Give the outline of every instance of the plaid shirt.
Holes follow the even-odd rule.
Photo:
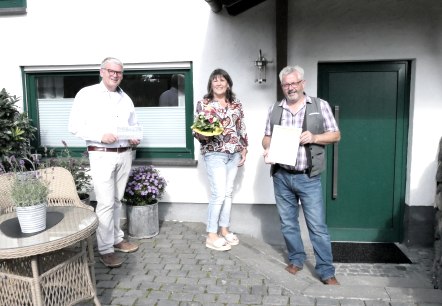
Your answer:
[[[305,103],[302,107],[296,114],[292,114],[287,105],[286,99],[283,99],[279,105],[283,107],[283,111],[281,121],[281,126],[288,127],[302,128],[305,115],[306,108]],[[339,131],[338,127],[329,104],[325,101],[321,99],[321,108],[323,119],[324,132],[335,132]],[[297,155],[296,166],[282,165],[285,168],[292,170],[298,170],[302,171],[308,168],[308,166],[305,146],[300,144]],[[270,119],[274,104],[269,108],[265,131],[265,136],[271,136],[271,132]],[[306,103],[312,103],[310,96],[306,96]]]

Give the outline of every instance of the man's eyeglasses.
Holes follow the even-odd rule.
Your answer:
[[[288,89],[292,87],[293,87],[293,88],[298,86],[305,80],[299,80],[301,81],[286,84],[282,84],[282,86],[284,89]]]
[[[123,73],[123,71],[117,71],[105,68],[101,68],[105,70],[109,73],[109,75],[113,76],[114,75],[121,76]]]

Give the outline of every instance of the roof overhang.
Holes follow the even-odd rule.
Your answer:
[[[209,5],[211,8],[213,12],[218,13],[223,9],[223,6],[225,8],[229,15],[235,16],[265,1],[266,0],[205,0]]]

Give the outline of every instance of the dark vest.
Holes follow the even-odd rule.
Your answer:
[[[323,123],[323,118],[320,103],[320,99],[315,97],[310,97],[312,102],[310,103],[306,102],[306,107],[305,116],[303,122],[303,126],[302,130],[304,131],[308,130],[313,134],[321,134],[324,132]],[[304,145],[306,150],[307,160],[309,167],[309,177],[315,176],[321,173],[325,167],[325,150],[323,145],[313,144]],[[273,131],[273,125],[281,123],[281,120],[283,111],[283,107],[279,105],[281,103],[276,101],[270,116],[270,123],[272,133]],[[276,172],[276,165],[272,165],[271,170],[271,176]]]

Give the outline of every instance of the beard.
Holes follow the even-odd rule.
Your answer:
[[[297,90],[296,89],[292,89],[288,91],[287,90],[286,99],[287,101],[295,103],[299,101],[302,97],[301,93]]]

